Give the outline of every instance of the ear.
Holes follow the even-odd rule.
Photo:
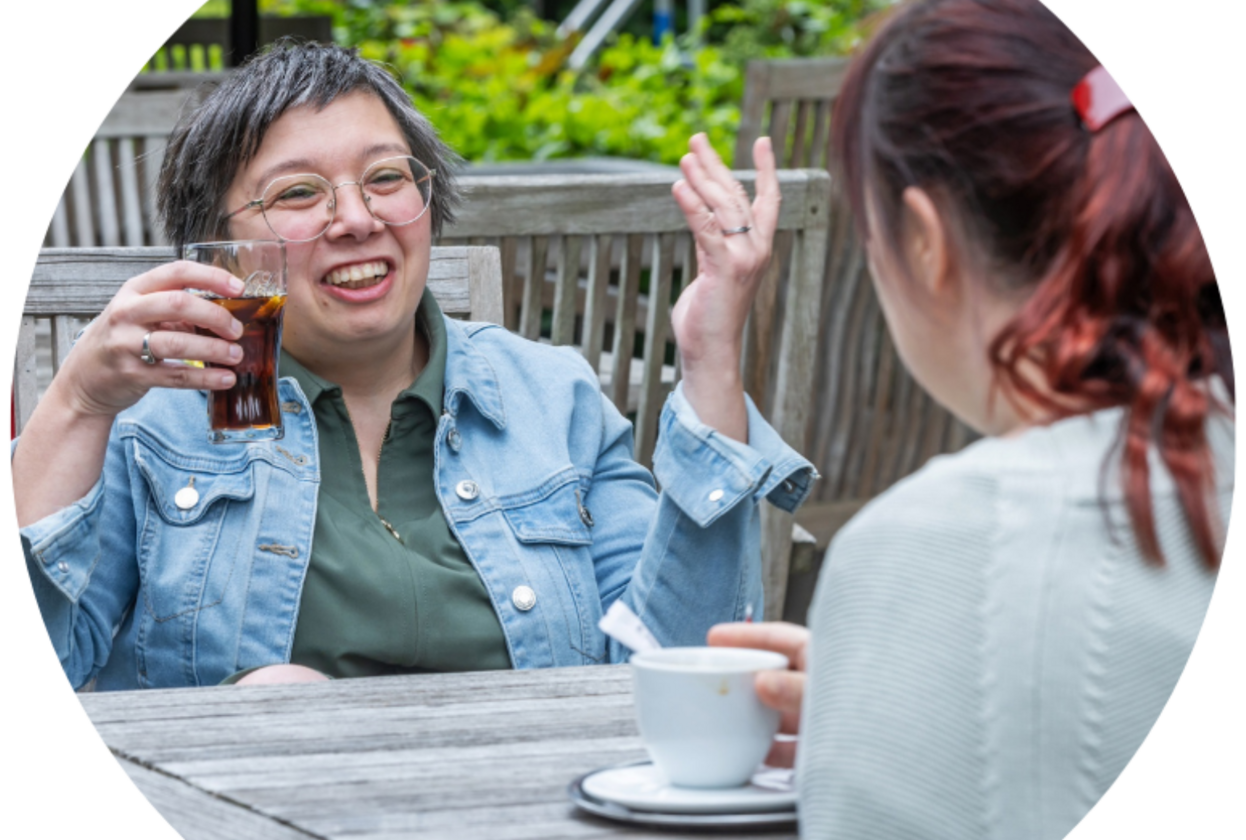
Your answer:
[[[905,257],[912,276],[932,295],[944,294],[950,289],[954,278],[949,231],[939,210],[927,192],[919,187],[907,187],[902,194]]]

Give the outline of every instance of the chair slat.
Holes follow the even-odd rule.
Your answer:
[[[590,241],[589,271],[582,330],[582,352],[593,370],[599,370],[603,348],[608,286],[610,277],[613,237],[607,234],[593,236]]]
[[[119,191],[122,205],[123,237],[125,246],[138,247],[144,244],[141,204],[141,195],[138,180],[137,164],[134,138],[124,137],[117,140]]]
[[[505,319],[504,324],[510,331],[517,331],[519,324],[519,314],[522,295],[522,280],[518,276],[518,254],[519,238],[512,236],[503,236],[500,242],[503,289],[503,298]]]
[[[542,305],[546,271],[547,253],[550,237],[536,236],[530,239],[529,257],[527,264],[522,306],[520,314],[519,334],[532,340],[539,340],[543,309]]]
[[[612,354],[611,387],[610,397],[621,412],[628,413],[628,387],[630,381],[635,332],[636,300],[638,293],[643,251],[646,237],[642,234],[629,234],[626,240],[626,248],[620,272]]]
[[[788,165],[792,167],[804,167],[809,165],[807,158],[809,148],[808,137],[809,125],[811,113],[814,103],[807,100],[800,100],[795,103],[796,111],[796,121],[793,135],[792,150]]]
[[[813,133],[810,145],[809,158],[805,165],[811,168],[827,168],[831,164],[828,156],[827,141],[829,134],[831,115],[831,100],[818,100],[816,104],[813,120]]]
[[[92,167],[95,177],[95,207],[101,244],[110,247],[121,245],[120,224],[118,219],[111,150],[111,142],[98,138],[92,145]]]
[[[551,342],[559,346],[573,344],[577,308],[576,306],[581,258],[582,239],[577,236],[567,236],[562,239],[557,266],[551,330]]]
[[[74,231],[76,239],[75,245],[79,247],[88,247],[96,245],[95,232],[91,209],[92,203],[91,199],[87,164],[84,157],[79,163],[71,177],[71,189],[74,214]]]
[[[167,245],[156,211],[156,186],[165,151],[166,141],[164,137],[147,135],[143,139],[142,172],[142,186],[141,204],[149,245]]]
[[[52,247],[67,247],[71,245],[70,238],[67,199],[63,194],[58,203],[50,225],[47,240]]]
[[[667,345],[671,293],[674,265],[676,233],[664,233],[657,236],[650,276],[649,302],[643,350],[643,367],[636,424],[635,447],[637,459],[644,463],[651,463],[656,441],[659,415],[666,393],[663,387],[662,377]]]
[[[790,156],[788,149],[788,131],[793,101],[785,99],[773,103],[770,118],[769,135],[772,139],[774,152],[776,159],[776,165],[780,167],[787,167]]]
[[[36,339],[36,322],[33,316],[22,316],[20,323],[16,351],[14,378],[14,392],[13,396],[17,427],[14,431],[19,434],[26,424],[34,410],[38,397]]]
[[[64,315],[51,317],[51,334],[52,372],[53,376],[59,371],[72,346],[75,337],[77,333],[76,319]]]

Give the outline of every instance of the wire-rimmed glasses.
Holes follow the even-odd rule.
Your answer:
[[[286,242],[306,242],[316,239],[327,231],[336,216],[336,189],[351,185],[359,187],[365,205],[373,217],[389,226],[403,226],[417,221],[427,210],[431,200],[431,186],[435,172],[412,156],[396,156],[379,160],[369,165],[357,181],[332,184],[322,176],[312,173],[282,176],[269,183],[261,196],[225,216],[226,220],[249,209],[259,208],[271,232]]]

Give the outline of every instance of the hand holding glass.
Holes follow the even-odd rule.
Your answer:
[[[189,244],[184,248],[183,259],[225,269],[244,281],[245,289],[238,298],[226,298],[207,293],[196,293],[226,308],[243,324],[244,332],[239,341],[244,357],[233,367],[236,377],[235,385],[226,391],[208,391],[209,441],[217,443],[281,439],[283,431],[277,385],[277,373],[287,282],[286,253],[282,242],[270,240],[244,241]],[[207,331],[196,327],[198,334],[209,335]]]

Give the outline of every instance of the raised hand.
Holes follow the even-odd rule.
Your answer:
[[[684,290],[672,311],[671,322],[681,359],[685,395],[703,422],[739,440],[747,440],[747,419],[739,373],[744,327],[770,255],[781,202],[773,152],[768,138],[759,138],[752,151],[756,170],[756,197],[751,202],[743,186],[733,177],[702,133],[690,139],[690,152],[679,162],[684,176],[671,190],[693,233],[697,250],[698,276]]]

